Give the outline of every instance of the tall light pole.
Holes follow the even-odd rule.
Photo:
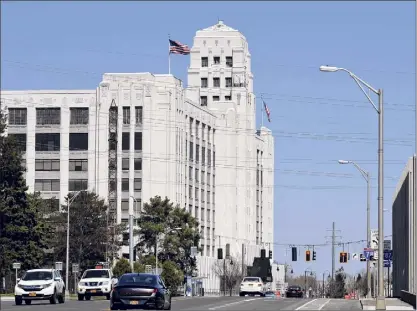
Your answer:
[[[367,184],[367,248],[370,248],[371,242],[370,213],[370,173],[361,168],[357,163],[353,161],[339,160],[339,164],[351,164],[360,172],[362,176],[365,180]],[[371,283],[370,262],[368,258],[367,260],[367,270],[366,268],[367,274],[367,295],[366,293],[367,298],[370,298],[371,288]]]
[[[383,233],[384,225],[383,199],[384,193],[384,154],[383,150],[384,142],[384,125],[383,90],[374,88],[347,69],[337,67],[325,66],[320,66],[320,71],[327,72],[333,72],[342,71],[347,72],[359,87],[378,114],[378,189],[378,238],[379,242],[378,253],[378,270],[382,272],[384,268],[383,259],[383,249],[382,245],[384,240],[384,231]],[[378,295],[376,301],[376,310],[386,310],[386,303],[384,295],[384,280],[383,273],[378,273]],[[374,103],[370,97],[365,91],[363,87],[364,86],[378,96],[378,108]]]
[[[156,266],[155,269],[157,275],[158,273],[158,244],[159,234],[157,234],[155,244],[155,262]],[[180,227],[176,227],[178,228],[173,228],[168,230],[164,232],[165,235],[173,231],[177,231],[183,229]]]
[[[325,273],[328,272],[329,274],[328,273],[328,278],[331,278],[330,271],[326,270],[323,272],[323,282],[322,286],[323,290],[323,297],[321,298],[325,298],[326,297],[325,288]]]
[[[133,230],[134,232],[133,226],[134,228],[133,222],[134,224],[133,205],[131,208],[129,205],[129,260],[132,272],[133,272],[134,268],[134,251]],[[132,196],[129,197],[132,198],[135,203],[136,206],[137,204],[137,200]]]
[[[81,190],[74,193],[72,197],[68,199],[67,208],[67,227],[66,248],[66,264],[65,289],[66,289],[65,294],[68,300],[70,296],[69,291],[69,255],[70,249],[69,245],[70,229],[70,206],[78,195],[85,190]]]

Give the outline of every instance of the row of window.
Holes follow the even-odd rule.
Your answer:
[[[231,88],[233,85],[232,78],[230,77],[226,77],[225,80],[225,87],[227,88]],[[220,78],[218,77],[214,77],[213,80],[213,87],[215,88],[219,88],[221,87],[220,82]],[[204,77],[205,78],[201,78],[201,88],[208,88],[208,78]]]
[[[59,133],[36,133],[35,136],[35,151],[60,151],[61,134]],[[89,146],[88,133],[69,133],[69,151],[87,151]],[[21,151],[26,151],[27,138],[27,134],[8,134],[15,139]],[[134,150],[138,151],[142,150],[142,132],[135,132],[134,139]],[[130,133],[122,133],[122,150],[130,150]],[[115,142],[110,140],[109,144],[109,148],[115,148]]]
[[[41,159],[39,160],[35,160],[35,171],[60,171],[60,159]],[[88,171],[88,159],[78,159],[76,160],[69,160],[69,171]],[[134,170],[142,170],[142,158],[134,158]],[[129,164],[130,162],[128,158],[122,158],[122,170],[129,170]]]
[[[61,108],[36,108],[36,125],[61,125]],[[89,108],[70,108],[70,125],[89,125]],[[9,125],[27,125],[27,108],[8,108],[8,121]],[[135,109],[135,125],[142,125],[143,119],[143,107],[137,106]],[[123,107],[123,124],[130,124],[130,107]]]
[[[225,59],[226,67],[233,67],[233,57],[231,56],[226,56]],[[208,57],[201,57],[201,67],[208,67]],[[214,56],[213,59],[213,64],[216,65],[220,65],[221,63],[221,57],[219,56]]]
[[[194,156],[194,143],[190,141],[190,142],[186,141],[186,156],[190,161],[194,161],[194,159],[196,163],[200,163],[200,145],[198,144],[195,145],[195,159]],[[207,149],[207,153],[205,147],[201,147],[201,164],[215,167],[215,151],[211,152],[211,149]],[[189,142],[189,149],[187,148],[188,144]],[[207,154],[207,159],[206,157]]]
[[[206,193],[206,197],[204,194],[204,190],[202,188],[201,190],[201,194],[200,198],[201,202],[207,202],[209,205],[211,202],[212,199],[214,204],[215,196],[215,192],[211,193],[211,191],[207,191]],[[193,194],[194,192],[195,197],[194,195],[195,200],[198,200],[200,192],[200,189],[196,187],[193,192],[193,185],[192,187],[190,184],[189,188],[188,195],[190,199],[193,199]]]
[[[35,191],[60,191],[60,179],[35,179]],[[68,191],[74,191],[87,190],[88,186],[88,179],[69,179],[68,184]],[[133,183],[135,191],[141,191],[142,187],[142,178],[135,178]],[[129,191],[129,178],[123,178],[121,186],[123,192]]]
[[[194,119],[191,117],[189,117],[189,131],[190,135],[194,135],[195,134],[197,138],[199,138],[200,132],[200,121],[197,120],[196,119],[194,123]],[[201,124],[201,136],[204,142],[206,133],[207,132],[207,140],[210,144],[211,138],[211,136],[212,134],[214,139],[215,130],[214,128],[211,135],[211,127],[207,125],[207,131],[206,130],[206,124],[202,123]],[[193,130],[193,125],[195,125],[195,130]]]
[[[194,175],[194,179],[196,182],[200,182],[201,181],[201,184],[205,184],[205,179],[208,186],[211,182],[211,174],[209,173],[207,173],[207,178],[205,178],[206,173],[204,172],[206,171],[201,171],[201,180],[200,178],[200,170],[197,168],[196,167],[193,175],[193,167],[190,166],[189,168],[189,172],[188,176],[190,181],[192,181]],[[215,176],[213,173],[213,187],[215,187]]]
[[[208,104],[208,97],[206,96],[200,96],[200,106],[207,106]],[[214,102],[220,101],[220,96],[214,95],[216,96],[212,96],[213,103]],[[232,96],[231,95],[227,95],[225,96],[224,97],[224,101],[230,101],[232,100]]]

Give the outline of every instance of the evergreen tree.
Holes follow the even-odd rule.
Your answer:
[[[12,136],[5,136],[6,124],[6,118],[0,107],[0,261],[0,280],[4,277],[12,273],[12,265],[15,261],[21,263],[21,269],[24,270],[42,267],[45,253],[44,250],[46,248],[45,233],[46,228],[40,211],[39,201],[37,196],[31,196],[27,194],[27,188],[23,173],[21,148]]]

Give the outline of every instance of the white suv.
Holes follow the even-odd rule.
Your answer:
[[[28,270],[21,279],[17,279],[18,282],[15,287],[15,301],[16,305],[21,305],[24,300],[26,305],[30,305],[33,300],[49,300],[51,304],[61,303],[65,303],[65,286],[59,271],[54,269],[35,269],[33,270]]]
[[[242,282],[240,286],[240,290],[239,294],[240,296],[244,296],[247,294],[252,296],[253,295],[261,295],[263,298],[265,295],[265,286],[261,278],[259,277],[245,277]]]
[[[106,299],[109,300],[112,289],[115,282],[114,278],[112,277],[112,273],[110,269],[89,269],[84,272],[82,277],[78,284],[77,292],[78,296],[78,300],[81,301],[85,298],[86,300],[90,300],[92,296],[106,296]]]

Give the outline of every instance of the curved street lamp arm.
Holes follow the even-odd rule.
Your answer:
[[[357,163],[352,161],[351,163],[356,167],[366,181],[369,182],[369,173],[360,167]]]

